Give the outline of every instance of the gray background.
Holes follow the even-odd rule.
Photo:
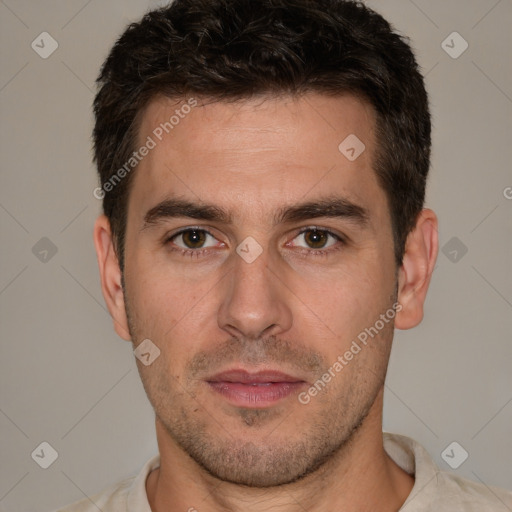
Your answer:
[[[101,203],[91,194],[97,183],[90,150],[91,112],[95,77],[107,51],[126,25],[158,3],[132,0],[6,0],[1,2],[1,74],[0,78],[2,175],[0,210],[2,241],[0,285],[2,351],[0,374],[1,402],[0,509],[4,511],[45,511],[93,493],[136,472],[156,450],[152,412],[139,381],[130,345],[116,337],[102,298],[91,233]],[[440,454],[454,440],[470,454],[455,473],[489,484],[512,488],[512,344],[512,278],[512,175],[511,170],[512,80],[510,63],[512,14],[512,0],[387,0],[367,2],[387,17],[399,31],[410,35],[430,91],[434,125],[433,160],[427,203],[440,216],[440,252],[422,325],[411,331],[397,333],[387,382],[384,429],[409,435],[421,442],[444,470],[451,470]],[[455,30],[469,43],[469,48],[455,60],[445,52],[441,43]],[[58,452],[58,459],[45,471],[30,456],[44,440]],[[60,46],[47,60],[40,57],[30,45],[45,30]],[[463,41],[451,38],[446,43],[458,52]]]

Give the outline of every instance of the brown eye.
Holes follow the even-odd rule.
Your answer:
[[[316,250],[320,251],[328,248],[342,241],[341,237],[325,229],[307,228],[302,230],[299,234],[297,234],[293,241],[293,246],[311,250],[313,252]]]
[[[203,229],[193,228],[185,229],[171,237],[169,241],[182,249],[190,250],[197,249],[201,249],[213,247],[218,243],[217,239],[207,231]]]
[[[205,242],[206,238],[206,233],[201,230],[189,230],[181,234],[183,242],[187,247],[192,249],[197,248],[201,248]]]
[[[314,229],[316,230],[309,230],[304,233],[304,240],[308,246],[315,249],[319,249],[324,247],[328,241],[329,236],[327,232]]]

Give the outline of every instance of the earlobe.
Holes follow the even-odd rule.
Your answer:
[[[417,326],[423,318],[423,308],[430,281],[438,253],[438,222],[435,213],[429,209],[424,209],[419,215],[414,228],[408,236],[402,265],[399,270],[398,285],[398,301],[402,307],[395,319],[395,327],[399,329],[407,329]]]
[[[118,335],[125,340],[130,341],[131,337],[129,333],[126,315],[124,297],[121,281],[121,273],[117,256],[114,248],[110,223],[106,216],[102,215],[97,218],[94,227],[94,231],[93,235],[100,275],[102,291],[107,307],[112,317],[114,324],[114,328]]]

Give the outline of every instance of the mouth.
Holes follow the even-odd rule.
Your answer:
[[[216,375],[207,379],[206,382],[213,391],[221,395],[234,405],[241,407],[252,408],[262,408],[270,406],[284,399],[297,392],[308,384],[303,380],[278,371],[263,371],[255,373],[251,373],[244,370],[230,370]]]

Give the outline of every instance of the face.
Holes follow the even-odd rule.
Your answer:
[[[375,146],[375,116],[372,108],[352,95],[334,98],[311,94],[300,98],[261,99],[234,103],[198,103],[190,109],[169,99],[157,99],[148,106],[140,126],[140,145],[150,138],[156,143],[136,169],[129,198],[125,253],[124,298],[131,338],[136,346],[148,338],[161,352],[149,366],[138,361],[141,378],[168,442],[180,447],[211,474],[226,481],[261,487],[292,482],[315,470],[334,453],[342,449],[372,409],[382,389],[392,339],[396,281],[390,214],[387,201],[372,169]],[[179,110],[168,133],[155,130]]]

